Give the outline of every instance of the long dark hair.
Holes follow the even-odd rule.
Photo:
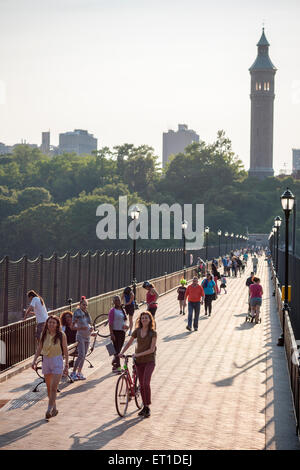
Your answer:
[[[150,311],[145,311],[140,314],[136,321],[135,328],[139,328],[142,329],[142,327],[141,316],[146,314],[149,316],[150,320],[150,322],[148,326],[148,332],[157,330],[156,329],[156,326],[154,318]]]
[[[54,315],[50,315],[47,319],[40,339],[42,346],[43,346],[48,330],[48,323],[50,319],[54,319],[57,323],[55,336],[53,340],[54,344],[56,344],[59,339],[62,344],[62,332],[59,317],[58,317]]]
[[[40,300],[42,305],[45,305],[45,303],[42,297],[37,293],[33,290],[30,290],[27,294],[28,297],[33,297],[31,298],[38,297]]]
[[[66,316],[69,315],[72,317],[73,317],[73,313],[72,312],[67,310],[68,311],[64,311],[61,315],[60,318],[60,322],[62,326],[66,326]]]

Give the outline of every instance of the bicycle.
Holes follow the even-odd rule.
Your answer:
[[[143,403],[141,395],[140,386],[138,378],[136,369],[135,360],[133,359],[132,378],[128,366],[128,359],[134,357],[131,355],[124,356],[125,360],[123,371],[118,380],[116,384],[115,393],[115,403],[117,412],[120,417],[124,417],[127,411],[128,405],[129,403],[134,397],[137,408],[140,409],[143,407]]]
[[[108,319],[108,314],[99,314],[95,319],[93,323],[94,330],[97,332],[97,335],[103,338],[106,338],[110,336],[109,324]]]

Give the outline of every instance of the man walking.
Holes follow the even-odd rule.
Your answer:
[[[251,274],[249,278],[248,277],[246,281],[246,285],[248,288],[248,313],[252,312],[251,311],[250,300],[250,285],[254,284],[254,282],[253,280],[255,276],[254,272],[251,272]]]
[[[194,277],[191,285],[188,286],[185,294],[184,303],[184,308],[188,298],[188,326],[185,328],[191,332],[192,326],[192,321],[195,332],[198,330],[198,321],[200,313],[200,302],[204,303],[202,302],[205,295],[203,288],[198,282],[198,278]],[[193,318],[193,313],[195,310],[194,321]]]
[[[255,275],[257,272],[258,259],[254,253],[254,257],[252,259],[253,271]]]

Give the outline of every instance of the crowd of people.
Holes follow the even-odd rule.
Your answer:
[[[57,386],[63,375],[68,375],[74,381],[86,379],[82,373],[84,362],[89,348],[91,336],[96,335],[88,309],[88,300],[83,295],[75,312],[68,310],[62,313],[60,318],[54,315],[48,315],[44,300],[39,294],[31,290],[27,293],[30,304],[25,313],[24,319],[35,313],[37,322],[36,332],[37,348],[31,367],[36,370],[38,358],[42,355],[42,371],[44,375],[48,393],[48,407],[45,416],[47,420],[58,414],[56,403]],[[158,306],[158,300],[159,294],[153,283],[145,281],[142,286],[146,291],[147,310],[140,313],[134,325],[133,319],[136,308],[133,290],[129,287],[125,288],[121,297],[117,295],[113,297],[113,305],[108,314],[108,321],[111,341],[114,347],[114,354],[112,362],[112,372],[121,373],[120,360],[136,339],[136,348],[133,356],[136,366],[144,406],[138,415],[145,418],[150,417],[151,391],[150,381],[155,367],[156,345],[157,337],[155,317]],[[188,306],[187,331],[198,331],[200,308],[204,304],[205,316],[211,317],[213,301],[223,292],[227,294],[227,278],[241,276],[251,256],[252,270],[250,277],[246,281],[246,286],[248,290],[248,313],[258,324],[262,302],[263,290],[257,275],[258,258],[263,252],[242,250],[234,252],[220,260],[213,259],[210,273],[205,262],[198,258],[196,273],[189,286],[185,278],[181,279],[177,292],[179,304],[180,315],[185,315],[185,310]],[[77,343],[77,357],[70,375],[69,370],[68,345]],[[218,270],[223,266],[223,274]],[[129,340],[125,343],[127,332]]]

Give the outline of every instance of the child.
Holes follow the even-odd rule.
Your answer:
[[[221,289],[224,288],[225,294],[227,294],[226,287],[227,280],[226,279],[224,275],[222,275],[221,278],[220,292],[221,294]]]
[[[180,313],[178,314],[182,314],[185,315],[185,311],[184,301],[186,289],[185,284],[186,286],[187,282],[185,279],[181,279],[180,284],[182,285],[178,287],[177,291],[178,295],[178,299],[180,308]]]

